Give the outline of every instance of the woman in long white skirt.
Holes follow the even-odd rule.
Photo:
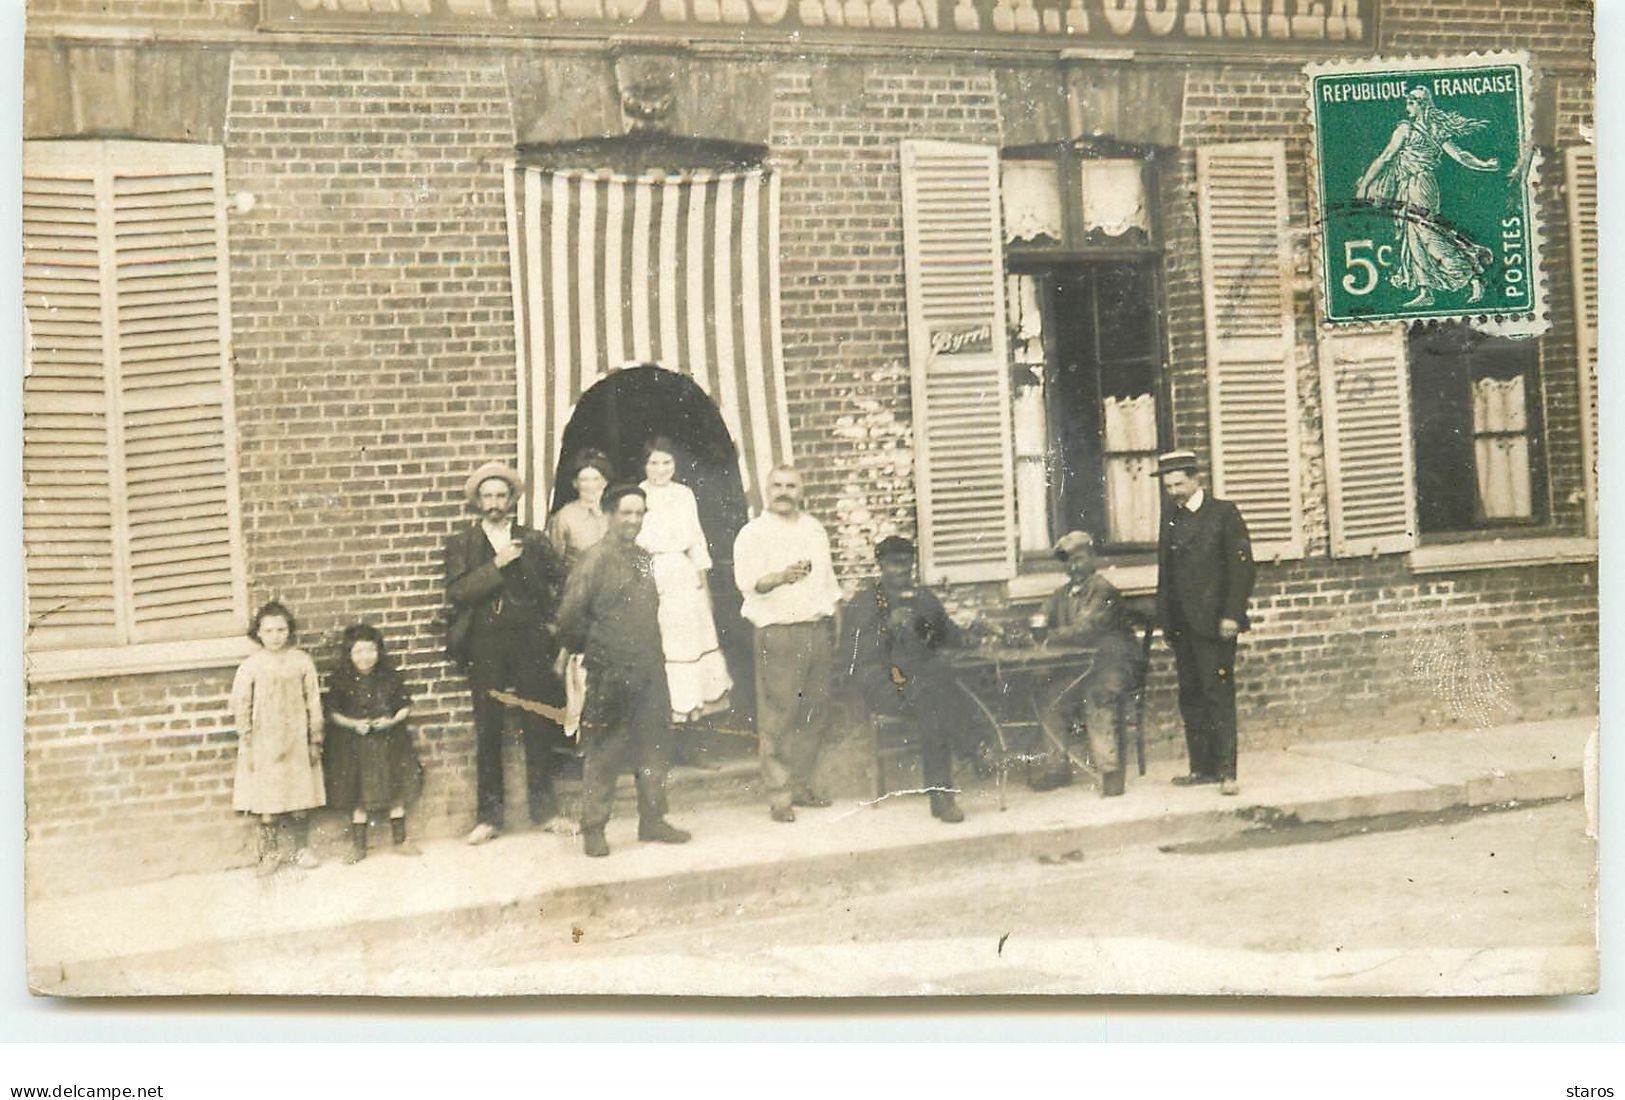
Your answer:
[[[647,513],[637,543],[651,554],[653,573],[659,595],[658,619],[675,724],[728,709],[731,682],[717,636],[706,576],[712,566],[693,491],[675,480],[676,460],[672,442],[659,436],[644,447],[645,479],[640,485],[647,496]]]

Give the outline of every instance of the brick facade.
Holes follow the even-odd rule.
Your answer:
[[[464,681],[442,659],[440,543],[462,518],[460,480],[479,459],[518,455],[517,390],[501,165],[517,141],[546,139],[547,112],[521,99],[551,64],[595,71],[578,57],[540,55],[505,44],[246,42],[256,4],[234,0],[160,0],[120,6],[46,0],[34,5],[28,83],[66,90],[74,82],[72,47],[52,47],[51,27],[111,22],[219,39],[230,65],[190,114],[166,116],[135,136],[175,139],[184,131],[225,145],[228,192],[255,196],[229,223],[242,516],[252,602],[281,597],[301,618],[301,642],[326,665],[339,630],[362,618],[383,627],[416,690],[416,728],[429,782],[413,818],[430,835],[465,829],[472,818],[472,738]],[[860,54],[783,59],[772,68],[767,146],[782,180],[782,320],[792,440],[848,581],[865,572],[874,532],[915,529],[898,142],[907,136],[991,144],[1067,138],[1061,68]],[[1594,709],[1597,672],[1596,566],[1584,563],[1414,575],[1404,554],[1356,561],[1330,559],[1312,301],[1297,296],[1307,558],[1261,569],[1254,630],[1240,664],[1244,739],[1257,746],[1358,728],[1493,722]],[[62,883],[93,874],[138,879],[245,860],[249,830],[228,810],[235,739],[225,701],[230,668],[31,684],[27,700],[26,769],[31,869]],[[1382,52],[1454,52],[1527,42],[1550,106],[1540,190],[1552,331],[1540,341],[1553,535],[1584,533],[1576,351],[1560,149],[1583,140],[1591,117],[1589,10],[1552,0],[1500,5],[1496,42],[1466,38],[1459,27],[1484,5],[1386,4]],[[1210,450],[1194,171],[1197,145],[1270,138],[1287,141],[1293,219],[1308,223],[1302,57],[1237,61],[1146,59],[1147,79],[1179,95],[1178,148],[1161,179],[1167,348],[1176,441]],[[1170,664],[1159,650],[1151,706],[1153,751],[1178,753]],[[74,114],[36,96],[24,118],[28,137],[73,136]],[[1108,84],[1128,65],[1083,60],[1072,71]],[[134,70],[137,96],[159,94],[157,70]],[[1018,118],[1010,88],[1038,91]],[[955,593],[962,600],[998,602],[996,591]]]

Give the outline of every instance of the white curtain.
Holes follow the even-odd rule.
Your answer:
[[[1024,369],[1033,382],[1016,386],[1013,392],[1013,423],[1018,531],[1021,552],[1046,552],[1053,543],[1049,513],[1048,453],[1050,446],[1044,379],[1045,362],[1038,278],[1028,275],[1014,275],[1007,278],[1007,322],[1013,334],[1011,346],[1015,369]]]
[[[1105,474],[1109,541],[1123,543],[1150,543],[1157,541],[1158,483],[1153,475],[1157,445],[1155,403],[1152,394],[1126,398],[1107,397],[1104,402]],[[1139,454],[1122,452],[1149,452]]]
[[[1522,376],[1507,379],[1479,378],[1473,385],[1473,415],[1478,496],[1484,517],[1488,519],[1523,519],[1532,516],[1531,484],[1525,384]]]
[[[1044,237],[1058,243],[1063,235],[1063,217],[1058,170],[1055,162],[1037,161],[1005,161],[1001,170],[1001,193],[1007,242],[1032,242]]]
[[[1144,185],[1144,171],[1140,161],[1128,159],[1103,159],[1081,161],[1083,223],[1086,232],[1098,229],[1113,237],[1121,236],[1133,227],[1150,232]]]

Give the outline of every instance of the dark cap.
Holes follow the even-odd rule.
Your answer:
[[[611,513],[616,511],[620,500],[629,495],[635,495],[642,499],[647,500],[647,493],[637,484],[625,483],[607,488],[602,496],[601,505],[602,512]]]
[[[893,535],[882,539],[875,546],[875,556],[877,561],[885,560],[889,558],[906,558],[913,559],[917,553],[914,543],[908,539],[900,536]]]

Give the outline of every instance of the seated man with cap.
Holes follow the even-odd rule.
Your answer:
[[[1046,608],[1052,641],[1093,648],[1093,654],[1077,667],[1056,675],[1037,690],[1039,720],[1045,736],[1042,772],[1030,782],[1035,790],[1049,790],[1072,783],[1071,761],[1065,747],[1070,730],[1081,721],[1087,733],[1090,763],[1100,773],[1103,797],[1123,795],[1124,775],[1116,734],[1117,702],[1132,682],[1138,653],[1117,589],[1097,572],[1094,539],[1085,531],[1071,531],[1058,540],[1053,551],[1066,565],[1069,581],[1049,597]]]
[[[881,576],[858,593],[848,606],[843,654],[848,672],[857,680],[871,714],[904,717],[913,721],[921,745],[923,785],[928,789],[932,815],[948,824],[965,820],[953,794],[952,757],[955,741],[964,747],[970,739],[965,717],[972,706],[940,652],[961,645],[961,633],[933,592],[914,581],[915,547],[906,537],[890,536],[877,543],[876,556]]]
[[[466,840],[479,845],[496,837],[504,825],[502,739],[508,706],[497,694],[513,692],[528,703],[554,708],[564,705],[563,685],[553,670],[556,649],[551,624],[565,577],[564,565],[542,534],[515,522],[511,513],[524,484],[518,473],[500,462],[488,462],[471,473],[463,487],[468,504],[481,518],[449,538],[445,548],[445,581],[454,616],[448,654],[466,670],[472,693],[476,743],[477,822]],[[533,824],[563,830],[552,780],[568,750],[559,723],[532,708],[520,708],[519,718],[523,733],[529,811]]]

